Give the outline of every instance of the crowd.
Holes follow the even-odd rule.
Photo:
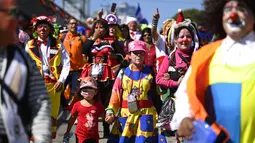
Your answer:
[[[70,111],[71,116],[63,139],[64,143],[69,143],[71,127],[77,122],[75,134],[77,143],[99,143],[98,123],[100,117],[103,121],[103,138],[106,138],[108,143],[167,143],[166,136],[175,136],[178,143],[191,141],[196,142],[203,140],[207,143],[212,142],[250,143],[255,142],[255,107],[253,102],[255,98],[253,89],[255,81],[254,77],[255,73],[255,3],[251,0],[203,0],[206,16],[203,24],[198,24],[190,19],[185,18],[183,11],[179,9],[176,19],[167,19],[163,24],[161,33],[157,32],[160,15],[159,9],[155,9],[151,25],[141,26],[135,18],[131,19],[125,24],[119,25],[119,20],[115,10],[103,18],[103,10],[99,11],[97,18],[88,18],[85,22],[86,28],[80,24],[75,18],[70,18],[66,26],[61,26],[56,23],[56,18],[51,16],[42,16],[33,17],[29,26],[17,28],[17,21],[14,14],[10,12],[15,6],[15,0],[0,0],[0,16],[2,20],[0,24],[0,102],[0,143],[24,143],[28,142],[43,143],[49,143],[57,137],[57,120],[61,106],[64,111]],[[197,120],[206,125],[207,132],[198,134]],[[208,137],[209,131],[213,137]]]

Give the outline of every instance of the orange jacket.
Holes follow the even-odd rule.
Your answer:
[[[82,44],[85,42],[86,38],[85,36],[81,36],[80,38],[80,35],[76,34],[75,35],[69,32],[67,34],[66,32],[65,38],[63,42],[63,44],[70,58],[70,71],[73,71],[82,69],[82,68],[85,63],[84,56],[83,58],[82,51]],[[62,39],[63,35],[60,35],[60,39]]]

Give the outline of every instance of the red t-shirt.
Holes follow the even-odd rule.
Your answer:
[[[144,60],[145,59],[144,63],[145,61],[145,65],[147,65],[153,67],[155,66],[156,52],[155,45],[154,44],[149,48],[151,49],[147,48],[146,47],[146,52]]]
[[[98,117],[103,114],[105,110],[103,105],[99,102],[95,102],[93,106],[87,107],[84,106],[80,103],[82,102],[76,102],[71,112],[72,115],[78,113],[78,122],[76,128],[76,134],[80,143],[81,143],[85,140],[91,138],[95,139],[99,139],[98,128]]]

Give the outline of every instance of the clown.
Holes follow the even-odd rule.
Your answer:
[[[109,36],[114,38],[116,40],[121,40],[122,38],[121,32],[120,28],[118,24],[118,19],[116,15],[114,14],[108,14],[105,18],[105,19],[108,23],[109,27]]]
[[[130,32],[129,30],[130,36],[133,40],[139,40],[141,36],[141,34],[138,30],[139,26],[136,18],[132,17],[128,17],[127,20],[127,25],[128,25]]]
[[[254,126],[255,122],[255,104],[253,104],[255,97],[254,85],[255,65],[255,32],[255,4],[253,0],[205,0],[205,13],[208,17],[208,27],[211,27],[212,32],[216,33],[223,39],[209,44],[194,53],[191,63],[191,67],[188,71],[176,93],[176,110],[171,125],[172,129],[178,129],[178,134],[183,137],[187,138],[192,136],[192,131],[194,131],[193,120],[201,120],[209,124],[217,136],[215,143],[216,142],[250,143],[255,142],[255,130]]]
[[[49,94],[51,100],[52,106],[52,138],[56,138],[56,120],[58,115],[60,103],[60,96],[63,89],[63,85],[69,73],[70,63],[69,57],[65,49],[59,40],[57,40],[52,36],[53,28],[52,23],[53,19],[45,16],[40,16],[33,19],[32,23],[36,32],[38,35],[38,39],[31,40],[26,44],[26,49],[32,58],[35,62],[41,73],[45,82],[47,90]]]

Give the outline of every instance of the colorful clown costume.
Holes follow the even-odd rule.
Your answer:
[[[195,119],[199,119],[209,123],[217,135],[217,142],[222,142],[226,141],[230,143],[255,143],[255,104],[252,103],[255,101],[255,92],[254,88],[255,82],[255,36],[253,31],[248,36],[238,42],[234,41],[228,37],[223,40],[212,43],[202,48],[194,54],[190,68],[180,87],[176,93],[176,111],[171,124],[172,129],[177,129],[182,120],[186,117],[194,117]]]
[[[114,124],[112,131],[112,133],[108,139],[108,143],[135,143],[133,142],[142,143],[146,142],[151,143],[155,143],[159,142],[164,143],[167,141],[163,135],[159,135],[157,129],[155,129],[157,115],[155,107],[153,105],[152,100],[151,87],[153,78],[151,74],[152,70],[147,66],[144,67],[142,71],[137,71],[132,69],[132,64],[125,69],[120,70],[116,80],[113,87],[112,94],[108,108],[105,110],[112,110],[113,113],[118,115],[117,119]],[[138,111],[134,112],[135,113],[130,113],[128,107],[128,102],[127,95],[135,92],[139,92],[137,97]]]
[[[55,136],[57,128],[56,125],[56,120],[58,116],[60,104],[60,100],[61,94],[63,90],[63,85],[61,90],[57,91],[56,91],[54,87],[57,82],[61,81],[63,84],[69,72],[70,64],[68,54],[67,54],[59,40],[57,40],[54,38],[48,38],[46,45],[43,44],[39,45],[39,43],[37,39],[29,40],[26,46],[26,49],[29,54],[35,62],[39,70],[42,75],[52,104],[51,111],[52,120],[53,120],[52,127],[53,139]]]

